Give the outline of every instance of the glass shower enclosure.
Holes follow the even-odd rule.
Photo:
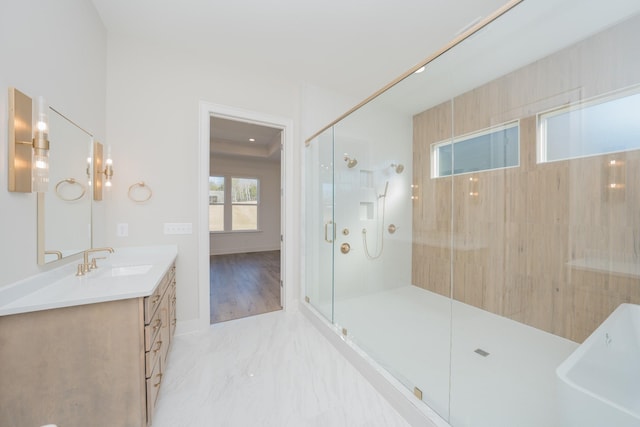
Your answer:
[[[476,30],[430,57],[421,73],[409,72],[387,91],[381,92],[307,141],[305,151],[305,301],[349,341],[412,393],[417,405],[427,405],[451,426],[578,426],[574,402],[586,402],[577,407],[602,407],[592,420],[615,420],[622,413],[630,426],[640,425],[640,405],[620,396],[640,396],[640,372],[636,366],[616,366],[633,384],[605,384],[595,372],[610,369],[607,357],[640,346],[640,338],[613,340],[609,331],[602,360],[589,361],[591,368],[568,382],[556,373],[614,311],[625,304],[640,305],[640,49],[640,2],[625,0],[537,0],[513,4]],[[615,348],[615,342],[625,342],[626,348]]]

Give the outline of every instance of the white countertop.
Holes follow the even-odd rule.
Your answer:
[[[77,261],[14,283],[0,289],[0,316],[73,306],[148,296],[153,293],[162,278],[177,256],[177,247],[173,245],[116,248],[113,254],[98,252],[90,255],[97,257],[107,256],[107,259],[98,259],[98,268],[83,276],[76,277]]]

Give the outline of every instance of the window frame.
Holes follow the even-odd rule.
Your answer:
[[[256,177],[240,176],[229,175],[229,181],[232,185],[234,179],[243,180],[256,180],[256,200],[255,204],[256,208],[256,229],[234,229],[233,220],[233,206],[245,206],[247,205],[254,206],[254,203],[250,204],[244,203],[233,202],[232,193],[232,189],[230,192],[230,210],[231,216],[230,218],[231,228],[229,231],[234,233],[241,232],[255,232],[260,231],[260,199],[261,201],[260,193],[261,191],[260,178]]]
[[[223,230],[211,230],[209,224],[209,234],[224,234],[251,233],[262,232],[261,225],[261,183],[262,177],[254,175],[222,174],[210,174],[210,177],[220,177],[224,178],[224,199],[223,203],[216,203],[216,205],[223,205],[224,218],[223,219]],[[234,179],[246,179],[255,180],[257,189],[256,196],[256,203],[250,206],[256,206],[256,229],[247,229],[233,230],[233,206],[240,205],[247,205],[244,203],[234,203],[232,200],[232,183]]]
[[[225,202],[227,193],[226,177],[223,175],[219,175],[209,175],[209,186],[211,183],[211,178],[222,178],[223,193],[223,197],[222,202],[218,201],[214,203],[211,203],[211,196],[209,196],[209,206],[222,206],[223,213],[222,224],[222,230],[211,230],[211,221],[209,221],[209,233],[220,233],[225,232],[225,223],[227,214],[225,206]]]
[[[630,87],[625,88],[592,97],[556,107],[540,112],[536,114],[536,128],[537,132],[536,143],[536,164],[542,164],[551,163],[606,155],[631,151],[640,149],[640,147],[627,149],[607,151],[602,151],[595,153],[572,156],[549,160],[548,157],[548,140],[547,123],[546,119],[556,117],[562,114],[569,113],[582,110],[609,102],[640,94],[640,85],[635,85]]]
[[[521,152],[520,135],[520,119],[517,119],[505,122],[476,131],[467,133],[459,136],[442,141],[436,142],[431,144],[431,178],[434,179],[444,178],[461,175],[472,174],[503,169],[515,168],[520,166],[520,156]],[[439,166],[440,161],[439,152],[440,147],[451,146],[453,151],[455,144],[467,141],[471,139],[499,132],[510,128],[517,128],[518,139],[517,140],[517,162],[515,165],[503,166],[459,173],[455,173],[452,166],[451,174],[445,175],[440,175]]]

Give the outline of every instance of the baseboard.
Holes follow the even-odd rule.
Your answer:
[[[216,252],[210,252],[210,256],[215,255],[225,255],[238,254],[247,253],[262,252],[275,251],[280,250],[279,245],[278,247],[246,248],[239,248],[226,251]]]
[[[337,349],[413,427],[451,427],[439,415],[425,404],[419,401],[398,381],[354,344],[340,334],[338,330],[307,303],[299,302],[298,308],[314,325]]]
[[[196,332],[202,330],[199,319],[191,319],[193,320],[182,321],[178,321],[176,325],[176,329],[175,334],[176,336],[188,334]]]

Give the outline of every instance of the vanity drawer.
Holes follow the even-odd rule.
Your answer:
[[[151,350],[153,343],[157,336],[162,326],[162,320],[158,311],[157,310],[149,325],[145,325],[145,351],[147,352]]]
[[[169,321],[170,337],[170,341],[172,342],[176,327],[177,322],[176,311],[177,293],[176,295],[176,285],[175,280],[169,290],[171,292],[169,302]]]
[[[150,376],[146,381],[146,395],[147,417],[147,426],[152,425],[152,420],[153,414],[160,388],[163,376],[161,362],[159,361],[157,362]]]
[[[149,351],[145,352],[145,374],[147,378],[150,378],[159,363],[160,356],[165,354],[168,343],[163,337],[162,333],[156,335],[156,338],[152,345],[152,347]]]
[[[172,283],[175,276],[175,264],[173,264],[161,281],[152,295],[144,298],[144,321],[146,326],[151,323],[153,316],[161,302],[162,297],[166,290],[169,284]]]
[[[149,296],[144,298],[144,323],[147,325],[151,323],[152,318],[161,302],[162,294],[166,286],[164,282],[165,281],[164,277],[162,282],[156,289],[153,294]]]

